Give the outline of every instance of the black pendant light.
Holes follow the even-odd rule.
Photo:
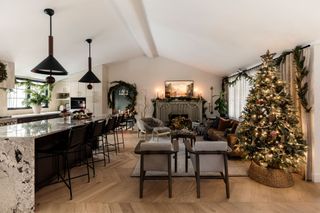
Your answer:
[[[44,10],[45,13],[50,16],[50,33],[48,41],[49,52],[49,56],[33,69],[32,68],[31,72],[42,74],[49,75],[46,79],[47,83],[51,84],[55,82],[55,78],[51,75],[67,75],[68,73],[56,59],[54,58],[53,53],[53,45],[52,26],[52,17],[54,14],[54,10],[49,8],[48,8]]]
[[[91,45],[92,39],[86,39],[86,41],[89,45],[89,49],[88,66],[88,70],[86,74],[78,81],[84,83],[90,83],[87,86],[87,87],[89,90],[93,88],[92,87],[91,83],[101,83],[101,82],[92,71],[92,66],[91,49]]]

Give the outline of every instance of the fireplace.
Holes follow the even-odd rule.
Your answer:
[[[188,101],[188,100],[183,101],[181,100],[166,101],[158,100],[155,103],[155,117],[159,119],[166,123],[170,123],[168,122],[170,121],[169,116],[175,115],[174,116],[184,115],[182,116],[187,116],[187,118],[194,122],[202,122],[202,105],[203,105],[202,101],[192,100]]]
[[[170,113],[168,116],[169,121],[170,121],[175,118],[178,117],[183,117],[187,119],[188,119],[189,115],[188,117],[188,114],[178,114]]]
[[[169,121],[167,125],[172,129],[181,129],[185,128],[190,129],[192,128],[192,121],[188,118],[188,114],[169,114]]]

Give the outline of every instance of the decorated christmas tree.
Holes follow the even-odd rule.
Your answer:
[[[268,50],[265,55],[261,56],[263,64],[256,76],[253,86],[247,99],[247,104],[243,112],[242,121],[238,129],[238,141],[237,147],[242,150],[246,159],[252,160],[257,164],[266,168],[281,169],[285,170],[289,168],[296,168],[305,159],[306,147],[293,103],[291,97],[286,90],[285,83],[278,78],[278,72],[277,68],[274,64],[273,58],[275,54],[270,54]]]

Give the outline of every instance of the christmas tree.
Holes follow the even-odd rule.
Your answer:
[[[300,131],[299,123],[291,97],[286,90],[285,83],[277,77],[278,71],[273,59],[275,54],[270,54],[268,50],[265,55],[261,56],[263,63],[256,76],[253,86],[247,99],[247,103],[242,116],[243,121],[240,124],[238,130],[238,138],[237,147],[242,150],[246,159],[252,160],[259,165],[268,168],[281,169],[285,170],[292,167],[296,168],[305,159],[306,147],[301,130]]]

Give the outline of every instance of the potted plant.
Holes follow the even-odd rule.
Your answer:
[[[228,112],[227,103],[224,96],[224,91],[221,91],[219,95],[216,95],[213,97],[218,96],[220,97],[215,101],[215,105],[216,105],[214,109],[218,111],[220,115],[220,117],[226,117]]]
[[[33,111],[35,114],[39,114],[41,111],[42,106],[43,104],[47,104],[50,102],[51,98],[52,85],[46,84],[48,83],[42,84],[37,84],[33,83],[31,81],[27,81],[22,83],[23,84],[25,84],[27,88],[25,92],[26,92],[27,96],[22,103],[28,107],[32,107]]]

